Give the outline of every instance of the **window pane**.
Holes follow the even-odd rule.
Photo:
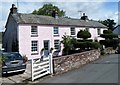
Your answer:
[[[37,52],[38,50],[38,41],[32,41],[31,44],[31,51],[33,52]]]
[[[55,49],[59,49],[59,40],[54,40],[54,47]]]
[[[35,35],[38,34],[37,27],[38,26],[31,26],[31,34],[34,34],[32,35],[36,34]]]
[[[102,34],[101,33],[101,30],[99,29],[97,29],[98,35]]]
[[[71,28],[71,35],[75,35],[75,28]]]
[[[59,34],[58,27],[54,27],[54,34]]]

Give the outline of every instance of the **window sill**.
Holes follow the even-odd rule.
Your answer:
[[[70,35],[70,37],[76,37],[76,35]]]
[[[60,34],[56,34],[55,36],[54,34],[54,37],[58,37],[59,35]]]
[[[38,55],[38,53],[31,53],[31,55]]]
[[[31,37],[38,37],[38,35],[31,35]]]

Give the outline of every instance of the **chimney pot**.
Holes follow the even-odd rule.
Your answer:
[[[10,10],[11,13],[13,14],[17,13],[17,9],[15,5],[16,4],[12,4],[12,8]]]
[[[53,17],[57,19],[58,19],[58,14],[57,10],[53,9],[52,13],[52,17]]]
[[[80,18],[83,20],[88,20],[88,16],[85,15],[85,13],[82,14],[84,15]]]

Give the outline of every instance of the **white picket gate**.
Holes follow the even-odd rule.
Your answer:
[[[52,74],[53,72],[52,58],[52,57],[51,53],[48,57],[44,57],[43,59],[39,58],[35,59],[32,59],[32,81],[34,81],[34,80],[39,78],[48,74]]]

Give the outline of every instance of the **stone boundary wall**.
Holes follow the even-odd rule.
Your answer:
[[[66,72],[75,68],[81,67],[83,65],[95,60],[99,58],[100,54],[100,51],[96,50],[90,50],[92,51],[81,52],[83,53],[78,53],[70,55],[63,56],[56,58],[53,59],[53,63],[54,73],[56,74],[60,74]]]

